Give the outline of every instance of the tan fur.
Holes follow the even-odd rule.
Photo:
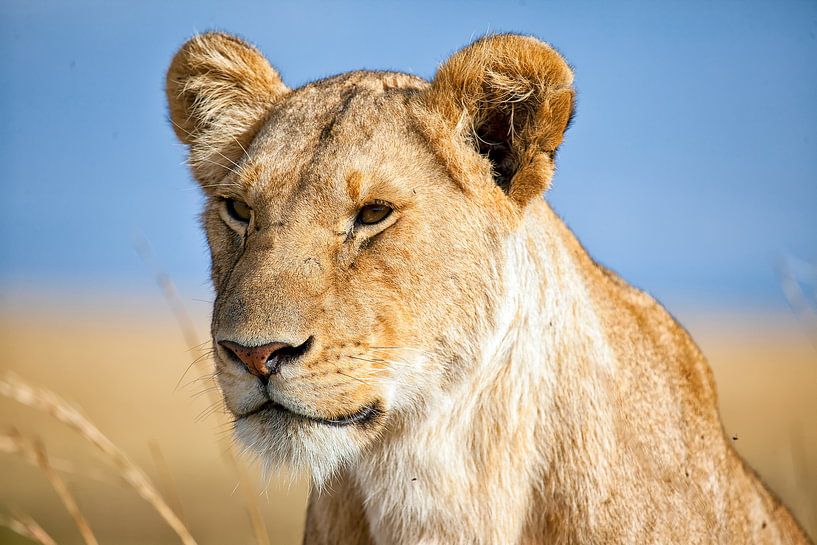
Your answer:
[[[314,482],[305,534],[307,544],[762,543],[807,543],[807,539],[790,514],[733,451],[720,428],[714,383],[706,362],[688,335],[655,301],[594,262],[541,197],[554,173],[554,158],[573,110],[572,71],[556,51],[534,38],[511,35],[487,36],[455,54],[429,83],[402,73],[352,72],[289,91],[263,57],[249,45],[223,34],[206,34],[189,41],[174,59],[167,78],[170,115],[181,141],[190,145],[190,165],[209,198],[203,218],[212,253],[212,276],[217,296],[213,311],[212,338],[252,346],[281,341],[296,346],[312,338],[308,353],[282,366],[266,388],[215,344],[218,378],[242,443],[266,461],[310,470]],[[373,202],[389,202],[394,211],[383,222],[368,226],[354,223],[359,209]],[[370,420],[340,428],[315,421],[343,418],[365,407],[377,407]],[[224,199],[239,199],[254,210],[248,225],[238,222],[225,211]],[[289,411],[261,410],[268,397]]]

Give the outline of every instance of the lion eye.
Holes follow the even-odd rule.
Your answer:
[[[230,217],[239,222],[243,223],[247,223],[251,220],[252,209],[245,203],[232,199],[225,199],[225,206]]]
[[[378,223],[382,221],[388,217],[392,211],[392,208],[385,204],[378,203],[374,203],[363,206],[358,213],[356,220],[357,223],[364,225],[370,225]]]

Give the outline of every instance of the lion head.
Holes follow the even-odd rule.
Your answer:
[[[189,166],[208,199],[202,217],[210,247],[215,294],[212,331],[218,380],[240,440],[265,458],[309,468],[318,482],[390,430],[390,423],[420,417],[428,400],[441,395],[466,372],[495,328],[505,283],[503,244],[551,181],[555,156],[573,109],[572,71],[556,51],[534,38],[499,34],[478,40],[446,60],[430,83],[408,74],[360,71],[323,79],[291,91],[257,49],[230,35],[210,33],[194,37],[178,51],[167,73],[168,112],[179,140],[189,146]]]

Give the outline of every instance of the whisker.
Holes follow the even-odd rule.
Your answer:
[[[214,403],[207,408],[203,410],[195,417],[194,422],[198,423],[204,420],[217,412],[218,410],[223,408],[221,401]]]
[[[231,182],[220,182],[205,184],[200,184],[199,187],[207,189],[230,188],[237,188],[241,189],[242,187],[241,185],[235,182],[229,181]]]
[[[179,387],[189,371],[198,363],[203,360],[213,355],[213,351],[208,351],[195,358],[187,367],[182,374],[174,387],[173,392],[178,391]]]
[[[373,346],[369,349],[376,350],[404,350],[417,352],[430,357],[434,357],[434,353],[424,350],[410,347],[394,346]]]
[[[208,387],[201,390],[191,395],[191,398],[195,399],[201,397],[201,396],[209,393],[210,392],[219,390],[219,388],[216,384],[212,386]]]
[[[342,371],[338,371],[338,374],[342,375],[358,382],[367,386],[371,386],[372,383],[366,381],[361,378],[355,377],[351,375],[348,375]]]
[[[237,143],[244,153],[245,156],[249,159],[251,158],[248,152],[237,138],[233,135],[231,135],[231,136],[236,143]]]
[[[407,361],[401,360],[396,360],[380,358],[376,357],[372,358],[368,358],[357,356],[347,355],[348,358],[357,360],[364,361],[371,363],[378,363],[389,364],[395,367],[408,366],[412,366],[412,363]]]
[[[228,165],[223,164],[213,160],[206,157],[196,158],[196,162],[206,162],[228,170],[237,176],[241,174],[236,170]]]
[[[196,345],[188,347],[187,352],[191,352],[195,351],[201,347],[211,342],[210,338]],[[212,352],[212,348],[210,351]]]
[[[381,363],[385,362],[385,360],[377,358],[378,359],[372,359],[359,356],[357,356],[347,355],[348,358],[362,361],[366,361],[372,363]]]

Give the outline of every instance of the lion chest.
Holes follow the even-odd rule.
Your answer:
[[[439,416],[417,425],[381,448],[376,454],[361,460],[354,470],[355,481],[360,490],[371,534],[377,543],[513,543],[518,541],[524,525],[531,489],[529,460],[524,456],[516,456],[472,424],[467,416],[459,414],[456,408],[450,407],[448,411],[436,412]]]

